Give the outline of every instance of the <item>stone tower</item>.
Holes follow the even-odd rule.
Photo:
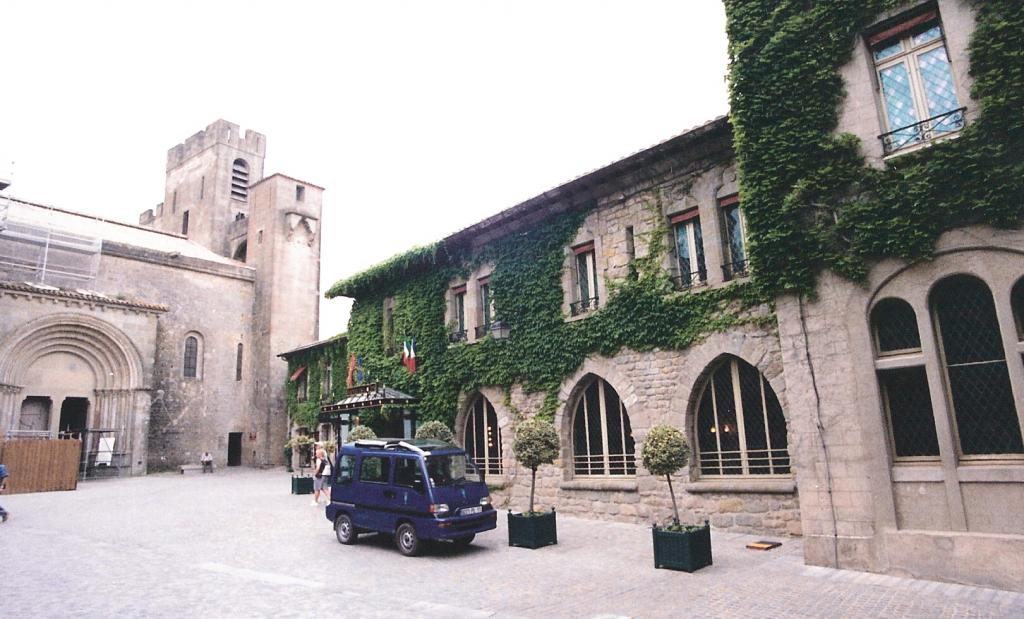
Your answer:
[[[246,220],[251,210],[250,186],[263,178],[266,139],[263,134],[247,129],[243,135],[238,125],[221,119],[168,150],[164,202],[140,217],[140,224],[168,232],[181,234],[221,255],[244,260]]]
[[[253,432],[262,439],[257,444],[266,457],[257,464],[277,464],[282,462],[282,446],[288,437],[289,425],[286,413],[284,388],[288,366],[276,356],[281,352],[318,339],[320,256],[320,225],[323,188],[280,174],[273,174],[250,187],[253,206],[249,220],[247,263],[256,270],[253,310],[253,379],[254,383]]]
[[[222,394],[229,393],[232,399],[231,434],[242,435],[241,463],[258,466],[283,463],[282,447],[290,430],[284,399],[287,365],[276,354],[317,339],[319,298],[321,187],[277,173],[264,178],[265,135],[249,130],[242,133],[237,125],[220,119],[168,151],[164,203],[141,214],[140,225],[183,236],[219,255],[237,261],[235,278],[249,283],[241,303],[247,310],[238,320],[199,330],[205,338],[216,339],[229,332],[238,334],[229,339],[242,368],[219,382],[211,377],[200,388],[191,384],[181,394],[182,407],[208,411]],[[216,315],[216,307],[191,307],[182,319],[193,325],[204,315]],[[210,359],[235,358],[222,350],[215,350],[211,340]],[[180,354],[172,353],[171,364],[175,365]],[[195,421],[188,429],[194,432],[200,421]]]

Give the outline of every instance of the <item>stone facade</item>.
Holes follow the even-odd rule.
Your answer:
[[[2,250],[15,255],[20,247],[12,235],[21,224],[56,236],[71,231],[99,241],[93,258],[94,270],[71,282],[36,267],[0,270],[0,373],[0,428],[11,436],[30,429],[52,433],[86,430],[88,449],[96,452],[98,436],[114,437],[115,465],[134,474],[197,462],[203,451],[211,451],[217,466],[283,464],[281,449],[289,430],[283,391],[286,366],[274,353],[316,338],[318,317],[321,187],[278,174],[263,178],[264,135],[250,131],[241,137],[238,127],[221,119],[169,151],[165,204],[142,214],[139,227],[12,199],[9,216],[12,226]],[[70,398],[82,406],[86,416],[73,422],[60,408]],[[236,159],[247,159],[248,184],[239,188]],[[181,216],[189,211],[188,234],[181,234]],[[50,338],[50,347],[31,345],[39,338]],[[194,371],[186,366],[194,343]],[[69,326],[80,323],[80,335]]]
[[[536,499],[540,506],[600,519],[646,523],[666,520],[672,514],[667,483],[645,471],[638,457],[649,429],[665,423],[682,429],[695,453],[674,481],[682,518],[691,523],[707,519],[715,528],[769,535],[803,535],[807,563],[1020,590],[1024,590],[1024,451],[1020,446],[1024,413],[1024,232],[975,227],[952,230],[938,239],[933,258],[915,263],[886,259],[872,264],[866,282],[852,282],[828,271],[820,275],[813,298],[782,293],[772,303],[748,309],[737,325],[707,332],[702,339],[681,350],[620,351],[611,356],[592,355],[561,382],[553,421],[563,443],[559,459],[538,469]],[[659,266],[676,279],[679,296],[731,286],[745,279],[745,232],[728,121],[719,119],[533,198],[442,240],[443,245],[473,254],[497,238],[510,238],[575,211],[585,214],[575,236],[564,247],[562,311],[565,321],[585,321],[600,312],[607,298],[658,241],[669,248]],[[868,164],[881,167],[894,158],[958,136],[958,129],[922,133],[920,141],[894,146],[879,139],[891,126],[871,42],[890,48],[897,39],[905,46],[878,61],[891,64],[908,50],[949,58],[949,85],[967,124],[980,116],[978,103],[972,100],[968,44],[975,26],[975,6],[965,0],[911,2],[880,16],[856,40],[851,60],[840,70],[845,90],[836,131],[858,137]],[[455,435],[476,458],[482,440],[490,459],[500,445],[500,465],[485,463],[498,507],[523,510],[529,499],[531,473],[516,464],[511,448],[517,423],[545,408],[545,393],[527,393],[518,385],[485,387],[462,392],[454,418]],[[727,466],[722,434],[734,431],[719,421],[717,400],[743,402],[743,374],[759,377],[766,432],[771,431],[769,390],[782,412],[786,465],[756,466],[749,446],[749,466]],[[465,337],[452,337],[453,346],[471,346],[491,334],[475,332],[485,322],[480,286],[495,265],[483,264],[447,285],[445,322],[453,330],[459,294],[465,294]],[[985,341],[990,356],[957,364],[958,377],[971,365],[1005,369],[1005,381],[955,379],[945,330],[959,326],[968,342]],[[917,329],[916,341],[885,351],[872,313],[882,303],[897,300],[906,307],[899,337]],[[620,430],[631,435],[636,470],[608,469],[613,437],[607,434],[606,401],[629,417]],[[960,311],[975,317],[939,321],[944,297],[936,296],[950,282],[968,284],[972,296],[948,295],[973,306]],[[575,421],[600,407],[604,474],[592,474],[592,425],[579,435]],[[676,251],[702,231],[704,272],[687,279]],[[918,379],[888,390],[886,381],[910,368]],[[965,434],[987,432],[990,445],[964,447]],[[897,444],[924,440],[915,452]],[[720,451],[706,448],[711,431]],[[710,431],[706,424],[709,407],[716,412]],[[893,406],[893,397],[917,399]]]

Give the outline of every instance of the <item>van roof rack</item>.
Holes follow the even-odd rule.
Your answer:
[[[454,446],[442,441],[423,439],[402,439],[384,438],[382,439],[363,439],[355,441],[355,446],[361,448],[392,449],[402,449],[420,454],[424,454],[441,449],[454,448]]]

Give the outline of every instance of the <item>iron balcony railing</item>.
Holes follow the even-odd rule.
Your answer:
[[[884,154],[888,155],[903,148],[931,140],[946,134],[961,130],[965,127],[966,121],[965,115],[966,107],[957,109],[940,114],[924,120],[886,133],[879,136],[883,146]]]
[[[573,460],[575,474],[600,476],[607,475],[617,476],[622,475],[632,475],[636,474],[635,454],[593,454],[591,455],[574,455]]]
[[[455,343],[466,342],[468,339],[468,334],[467,330],[463,329],[463,330],[453,332],[449,334],[449,343]]]
[[[491,457],[474,457],[473,460],[474,464],[482,471],[486,474],[502,474],[503,470],[502,464],[502,460],[500,456],[493,456]]]
[[[790,457],[786,448],[779,449],[758,449],[742,452],[738,450],[726,451],[704,451],[699,454],[700,469],[702,474],[718,475],[783,475],[790,474]]]
[[[707,282],[707,271],[705,267],[696,271],[675,276],[672,278],[675,285],[678,290],[687,290],[695,287],[704,286]]]
[[[747,259],[727,263],[722,265],[723,276],[726,281],[728,281],[738,277],[746,276],[748,273],[748,263]]]
[[[577,301],[570,304],[570,308],[571,316],[578,316],[597,309],[599,305],[599,298],[595,296],[590,298]]]

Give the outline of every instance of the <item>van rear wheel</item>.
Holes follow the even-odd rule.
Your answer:
[[[357,541],[358,537],[351,519],[347,514],[340,514],[335,520],[335,530],[338,541],[342,544],[349,545],[353,544]]]
[[[420,553],[421,543],[413,525],[409,523],[403,523],[397,529],[395,535],[395,542],[400,552],[406,556],[415,556]]]

